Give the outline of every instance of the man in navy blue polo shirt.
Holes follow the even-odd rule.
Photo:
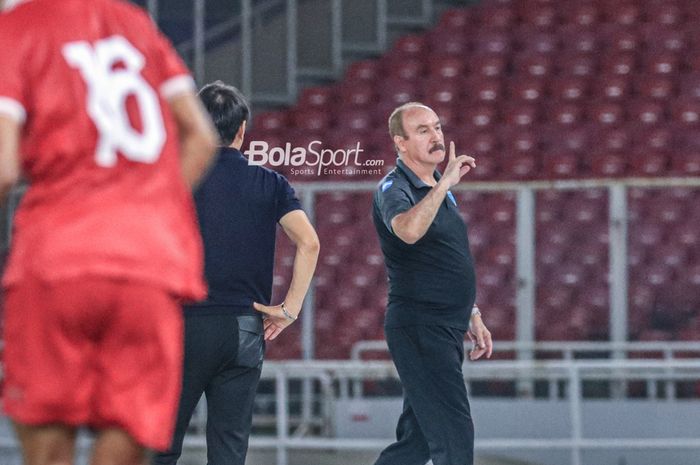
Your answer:
[[[475,166],[475,159],[466,155],[455,156],[454,142],[450,144],[447,166],[442,175],[436,170],[446,154],[440,120],[432,109],[416,101],[397,107],[389,118],[389,130],[398,153],[397,166],[380,183],[374,197],[373,218],[385,259],[389,280],[389,296],[385,322],[386,339],[404,389],[404,408],[397,427],[397,440],[382,452],[374,465],[423,465],[431,458],[434,465],[473,465],[474,429],[462,371],[464,333],[468,334],[474,345],[469,355],[472,360],[492,354],[492,340],[475,303],[476,281],[473,260],[469,249],[466,226],[460,215],[456,200],[450,189]]]
[[[261,372],[265,340],[273,340],[297,318],[314,272],[319,251],[319,241],[291,186],[283,176],[260,166],[250,166],[240,151],[250,113],[246,101],[237,89],[218,81],[204,87],[199,94],[219,133],[222,144],[218,160],[194,194],[205,251],[205,273],[209,288],[207,300],[185,308],[185,357],[183,383],[175,434],[170,451],[154,456],[154,464],[175,464],[181,454],[183,439],[194,409],[204,392],[208,409],[206,430],[208,465],[244,465],[252,421],[253,402]],[[270,306],[276,232],[278,222],[296,247],[291,283],[283,303]]]

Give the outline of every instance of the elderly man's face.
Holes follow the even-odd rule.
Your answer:
[[[443,161],[446,154],[443,135],[440,120],[434,111],[427,107],[421,106],[418,106],[405,109],[402,115],[403,119],[403,126],[407,139],[399,138],[395,141],[402,155],[417,163],[437,165]]]

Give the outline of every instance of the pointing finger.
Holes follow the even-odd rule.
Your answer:
[[[449,159],[450,161],[454,160],[456,156],[455,153],[455,146],[454,141],[451,141],[450,144],[449,155]]]

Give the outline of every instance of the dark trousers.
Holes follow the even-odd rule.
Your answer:
[[[254,399],[261,372],[264,349],[264,341],[262,319],[257,316],[237,316],[233,314],[206,314],[196,315],[195,311],[185,313],[185,348],[183,382],[176,426],[171,450],[154,455],[153,463],[157,465],[174,465],[181,455],[183,440],[194,410],[203,392],[207,401],[207,422],[206,429],[208,465],[244,465],[248,447],[248,441],[251,429]]]
[[[383,450],[374,465],[425,465],[431,458],[434,465],[473,465],[474,431],[467,394],[462,372],[464,331],[448,327],[434,326],[410,326],[397,328],[387,328],[385,332],[388,346],[403,386],[404,396],[403,411],[399,419],[396,431],[397,441]]]

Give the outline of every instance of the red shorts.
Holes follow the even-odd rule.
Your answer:
[[[5,382],[3,403],[6,413],[17,422],[30,425],[57,423],[72,425],[87,425],[97,428],[116,427],[125,430],[139,443],[149,448],[163,451],[170,446],[180,394],[183,350],[183,324],[180,306],[168,292],[145,284],[97,277],[85,277],[78,279],[48,283],[37,280],[25,280],[6,291],[4,335]]]

